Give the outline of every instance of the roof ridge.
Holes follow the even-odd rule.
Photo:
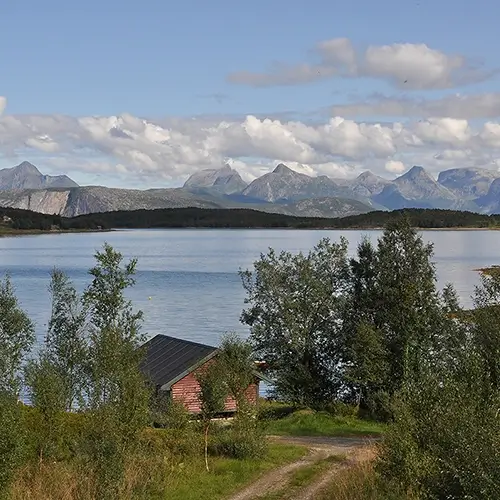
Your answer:
[[[219,348],[208,344],[204,344],[199,342],[191,341],[193,340],[188,340],[181,338],[163,334],[156,334],[156,335],[147,340],[146,343],[158,337],[163,337],[161,338],[169,339],[186,343],[193,345],[202,347],[207,348],[211,348],[215,350]]]

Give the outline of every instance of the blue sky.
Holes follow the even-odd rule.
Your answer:
[[[198,152],[181,158],[163,151],[164,142],[153,152],[144,145],[146,134],[129,149],[151,157],[151,163],[136,153],[123,153],[118,145],[88,140],[70,141],[64,129],[51,126],[35,127],[38,137],[49,137],[54,147],[34,147],[25,132],[14,145],[12,126],[5,135],[12,143],[0,140],[0,166],[9,166],[28,158],[50,171],[67,171],[84,183],[97,176],[106,184],[129,185],[176,184],[193,170],[216,166],[230,158],[251,177],[282,160],[294,163],[293,154],[270,151],[251,136],[245,144],[227,144],[229,138],[210,137],[200,153],[200,133],[206,134],[206,124],[192,131],[192,116],[202,116],[212,127],[225,121],[236,123],[246,131],[245,115],[276,119],[286,128],[290,119],[313,127],[329,120],[330,106],[363,103],[375,94],[393,100],[441,100],[455,96],[496,95],[499,83],[498,76],[476,78],[467,84],[404,86],[402,79],[397,86],[389,68],[380,73],[373,66],[356,72],[356,77],[332,77],[296,84],[257,86],[237,82],[229,76],[238,72],[265,73],[276,62],[290,65],[319,63],[318,43],[335,39],[348,39],[354,50],[362,54],[367,48],[403,44],[422,45],[448,56],[460,55],[486,72],[500,67],[497,24],[500,17],[500,4],[490,1],[441,0],[379,1],[352,0],[344,3],[322,1],[294,2],[280,0],[244,2],[187,0],[179,1],[88,0],[79,4],[58,0],[20,0],[2,5],[2,27],[0,31],[0,93],[7,101],[1,120],[14,116],[27,127],[31,116],[63,116],[67,118],[129,116],[145,119],[166,131],[169,148],[188,148],[186,136],[192,139]],[[297,155],[298,168],[310,173],[356,172],[367,168],[393,174],[385,165],[409,155],[401,144],[383,151],[365,151],[365,155],[324,144],[330,137],[309,144],[302,134],[298,139],[318,154]],[[359,123],[407,122],[413,117],[393,116],[379,110],[349,117]],[[478,164],[493,168],[498,154],[492,149],[483,161],[470,154],[463,165]],[[470,150],[470,143],[453,144],[447,139],[438,147],[429,147],[429,155],[449,149]],[[470,133],[480,135],[483,122],[497,116],[468,116],[451,116],[451,120],[466,119],[479,126]],[[176,144],[176,132],[184,135]],[[422,116],[425,120],[444,117]],[[443,166],[431,165],[435,172]]]

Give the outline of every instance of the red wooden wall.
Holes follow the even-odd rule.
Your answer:
[[[171,394],[172,400],[183,403],[188,410],[193,413],[199,413],[201,409],[198,397],[200,388],[195,376],[196,372],[201,368],[198,369],[190,373],[174,384],[171,388]],[[257,378],[255,382],[248,387],[246,392],[248,400],[256,404],[257,402],[259,391],[259,383]],[[231,412],[236,410],[236,404],[233,398],[228,397],[226,401],[225,408],[226,411]]]

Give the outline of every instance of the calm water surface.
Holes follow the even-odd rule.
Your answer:
[[[238,274],[239,268],[247,268],[270,247],[280,250],[307,251],[324,236],[336,241],[343,235],[349,239],[351,253],[355,252],[356,246],[363,235],[368,235],[374,240],[380,235],[377,231],[216,230],[132,230],[106,233],[54,234],[8,238],[0,238],[0,274],[7,272],[11,275],[20,303],[36,323],[38,339],[43,338],[50,310],[48,289],[51,269],[56,266],[68,273],[80,291],[89,283],[88,269],[93,265],[93,254],[107,241],[127,258],[135,257],[139,259],[136,285],[129,294],[135,305],[145,312],[144,330],[150,335],[161,333],[216,345],[223,332],[236,331],[244,334],[248,331],[239,321],[245,295]],[[500,231],[430,231],[423,234],[424,239],[434,243],[436,264],[440,286],[448,282],[454,283],[463,301],[467,303],[477,281],[476,268],[500,263]]]

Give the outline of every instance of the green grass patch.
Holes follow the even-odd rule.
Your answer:
[[[173,500],[199,500],[204,498],[214,500],[222,499],[241,488],[263,473],[284,464],[292,462],[300,458],[307,452],[306,448],[299,446],[276,444],[271,444],[266,458],[259,460],[242,460],[223,458],[211,458],[211,472],[205,471],[203,460],[192,462],[179,469],[177,473],[169,481],[168,488],[163,496],[158,498]]]
[[[263,424],[265,432],[270,435],[311,436],[377,436],[382,434],[385,430],[385,425],[377,422],[351,417],[347,417],[333,416],[326,412],[317,412],[306,410],[301,410],[281,419],[265,421]]]

